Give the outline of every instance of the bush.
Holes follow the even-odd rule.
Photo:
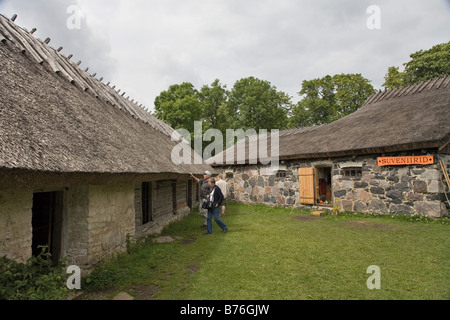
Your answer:
[[[65,269],[65,264],[63,260],[56,266],[52,265],[51,254],[46,252],[48,247],[41,247],[42,250],[39,256],[30,258],[25,264],[16,262],[4,257],[0,259],[0,300],[55,300],[64,299],[68,291],[66,286]]]

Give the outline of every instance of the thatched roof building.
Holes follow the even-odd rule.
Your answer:
[[[78,265],[84,274],[103,258],[126,250],[128,239],[160,232],[168,223],[186,216],[199,203],[199,188],[189,176],[190,172],[199,175],[214,170],[192,151],[193,164],[176,165],[172,160],[172,149],[180,143],[172,141],[173,129],[111,86],[80,68],[80,62],[73,63],[71,54],[67,57],[48,45],[50,38],[43,41],[33,36],[34,30],[30,32],[16,25],[14,21],[0,15],[0,247],[0,255],[19,261],[24,261],[40,252],[40,246],[47,246],[55,262],[61,257],[68,257],[70,263]]]
[[[280,132],[279,149],[280,160],[299,159],[324,158],[352,155],[373,154],[432,148],[443,148],[449,145],[450,137],[450,75],[440,78],[390,91],[379,92],[370,97],[364,106],[352,114],[329,124],[315,127],[288,130]],[[223,162],[225,166],[226,154],[229,150],[206,161],[210,164]],[[248,162],[248,145],[246,160]]]
[[[261,136],[253,136],[206,161],[226,174],[231,196],[236,200],[247,203],[265,203],[270,205],[339,207],[343,210],[363,212],[418,214],[434,217],[448,216],[447,200],[448,187],[445,183],[446,168],[450,168],[450,76],[443,77],[391,91],[379,92],[370,97],[364,106],[352,114],[332,123],[319,126],[281,131],[278,136],[279,152],[272,151],[272,140],[260,141]],[[258,153],[255,146],[267,144],[268,152]],[[280,169],[277,173],[270,169],[277,169],[277,163]],[[246,151],[244,157],[240,153],[241,149]]]
[[[212,168],[206,165],[193,166],[185,165],[174,165],[171,160],[171,150],[177,144],[171,141],[172,128],[114,89],[80,68],[78,64],[51,47],[44,41],[36,38],[29,32],[3,16],[0,16],[0,59],[2,66],[0,73],[0,141],[1,145],[0,168],[2,175],[2,184],[10,186],[12,182],[30,183],[30,170],[35,175],[42,173],[59,174],[54,180],[70,179],[75,173],[78,184],[83,179],[98,181],[99,175],[120,175],[120,180],[134,178],[138,175],[160,173],[185,174],[191,172],[199,174]],[[44,179],[51,179],[46,174]],[[108,180],[115,178],[108,176]]]

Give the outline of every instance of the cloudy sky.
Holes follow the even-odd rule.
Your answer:
[[[384,76],[389,66],[399,66],[408,61],[411,53],[450,41],[450,0],[244,0],[30,0],[0,0],[0,13],[8,17],[18,13],[16,23],[28,29],[37,28],[36,36],[42,39],[50,37],[52,47],[64,46],[64,55],[74,54],[73,60],[82,60],[82,66],[115,85],[151,110],[156,96],[174,83],[191,82],[198,88],[219,79],[230,88],[239,79],[252,76],[269,81],[280,90],[292,96],[294,101],[298,101],[302,81],[342,73],[360,73],[371,81],[377,89],[381,88]],[[373,21],[373,13],[367,13],[368,6],[377,5],[380,10],[381,29],[368,29],[368,20]]]

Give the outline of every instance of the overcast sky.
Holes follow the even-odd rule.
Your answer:
[[[42,39],[51,37],[50,45],[56,48],[63,45],[65,55],[74,54],[74,61],[82,60],[82,66],[120,88],[133,98],[152,110],[155,96],[173,84],[191,82],[199,89],[217,78],[230,89],[238,79],[251,76],[269,81],[280,90],[292,96],[294,101],[298,101],[302,81],[342,73],[360,73],[371,81],[377,89],[381,88],[384,76],[389,66],[399,66],[408,61],[411,53],[450,41],[450,0],[287,0],[65,0],[0,0],[0,12],[10,18],[14,13],[19,14],[16,23],[28,29],[37,28],[36,36]],[[374,21],[367,10],[373,4],[380,8],[381,29],[368,29],[367,20]],[[78,17],[66,11],[72,4],[80,9]],[[72,23],[80,16],[80,29]]]

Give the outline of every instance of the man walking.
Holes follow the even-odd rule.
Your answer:
[[[228,230],[228,229],[224,222],[220,219],[219,215],[220,211],[220,207],[224,198],[220,188],[216,184],[215,178],[209,178],[209,184],[211,188],[211,192],[209,196],[208,195],[209,200],[212,204],[212,208],[208,209],[207,222],[207,233],[204,235],[209,235],[213,233],[212,222],[213,216],[215,221],[225,234]]]
[[[221,190],[222,193],[224,197],[224,199],[222,202],[221,215],[222,217],[225,216],[226,212],[227,191],[227,182],[224,180],[222,175],[218,175],[218,180],[216,184]]]
[[[207,222],[208,210],[202,208],[202,203],[203,205],[204,200],[208,199],[208,197],[211,191],[211,188],[208,182],[211,177],[211,172],[207,171],[203,174],[203,179],[199,179],[195,177],[192,173],[190,174],[192,178],[193,178],[201,185],[200,195],[199,214],[203,219],[204,224],[200,227],[206,230],[207,226]]]

